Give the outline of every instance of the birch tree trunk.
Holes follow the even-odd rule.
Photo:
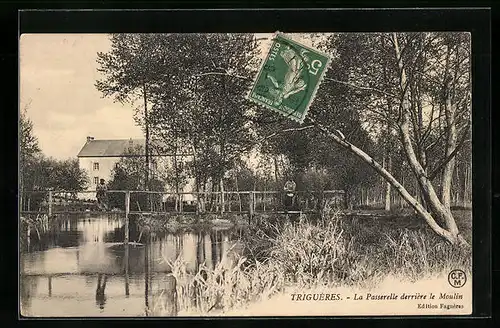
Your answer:
[[[274,166],[274,172],[275,178],[276,188],[279,188],[279,183],[278,172],[278,168],[277,157],[275,156],[273,156]]]
[[[418,181],[426,202],[434,215],[444,223],[446,230],[440,227],[441,232],[436,231],[434,227],[433,230],[453,244],[458,242],[465,243],[465,241],[459,234],[458,228],[449,208],[443,205],[437,195],[431,182],[427,176],[424,169],[418,160],[411,141],[409,123],[410,117],[409,108],[405,91],[407,88],[407,82],[404,64],[401,55],[396,34],[393,34],[393,40],[396,58],[398,63],[400,74],[400,87],[403,93],[401,107],[401,115],[400,134],[404,150],[410,166]],[[431,214],[424,209],[425,213],[421,213],[417,210],[421,216],[426,217],[426,221],[430,224],[430,218],[434,225],[438,226]]]
[[[455,107],[452,102],[451,87],[447,77],[445,77],[445,84],[444,88],[445,98],[445,115],[447,132],[446,147],[446,157],[450,157],[457,146],[457,132],[455,120]],[[455,155],[445,164],[442,175],[442,180],[441,199],[444,206],[449,209],[451,204],[451,187],[454,169],[455,169],[456,160]],[[448,45],[446,64],[446,75],[449,75],[450,63],[450,49]]]
[[[242,203],[241,196],[239,192],[238,177],[239,172],[237,172],[235,176],[235,180],[237,196],[239,205],[239,210],[241,213],[242,209]]]
[[[463,207],[467,207],[468,206],[468,202],[469,196],[468,198],[469,186],[469,182],[468,184],[469,178],[469,167],[466,163],[465,167],[464,178],[464,182],[463,187],[464,185],[463,194]]]
[[[386,211],[390,211],[391,209],[391,184],[388,182],[386,182],[385,195],[385,209]],[[390,173],[391,169],[391,158],[392,157],[388,156],[387,165],[387,169]]]
[[[175,196],[176,194],[175,201],[175,211],[178,211],[180,198],[179,191],[178,171],[177,154],[177,148],[176,146],[174,147],[173,162],[174,176],[175,182],[174,180],[175,192]]]

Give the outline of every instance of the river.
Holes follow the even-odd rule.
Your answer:
[[[168,263],[180,257],[184,260],[188,271],[195,272],[202,262],[211,269],[222,261],[231,261],[240,232],[231,229],[221,230],[195,228],[176,232],[167,232],[139,239],[139,234],[135,226],[131,224],[130,239],[139,243],[129,245],[127,250],[122,244],[124,236],[124,221],[122,217],[105,215],[100,217],[76,216],[58,219],[57,226],[39,240],[36,234],[31,234],[29,246],[20,255],[20,278],[21,312],[24,316],[49,317],[144,316],[155,294],[172,270]]]

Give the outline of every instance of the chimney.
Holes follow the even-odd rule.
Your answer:
[[[93,141],[94,139],[95,138],[91,136],[87,136],[87,142]]]

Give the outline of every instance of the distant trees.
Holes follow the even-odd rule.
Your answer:
[[[60,191],[80,191],[85,189],[89,180],[85,171],[79,168],[79,164],[77,159],[57,160],[52,158],[48,158],[40,155],[35,161],[31,163],[29,169],[25,174],[25,186],[26,190],[51,190],[49,189]]]
[[[85,189],[89,181],[88,175],[84,170],[80,169],[79,164],[77,159],[58,160],[53,158],[45,157],[43,154],[39,153],[24,165],[22,172],[20,170],[22,184],[20,187],[22,202],[30,200],[30,209],[37,210],[41,203],[48,195],[44,192],[49,190],[62,191],[68,191],[74,197],[76,197],[76,192],[81,191]],[[38,190],[42,193],[37,193]]]
[[[33,132],[33,125],[30,119],[26,115],[26,107],[20,112],[19,125],[19,155],[20,191],[25,190],[26,179],[25,177],[30,171],[30,167],[34,162],[37,155],[40,154],[40,150],[38,140]]]
[[[49,189],[79,191],[85,189],[88,182],[88,178],[85,171],[79,168],[79,164],[77,159],[58,160],[44,156],[41,151],[38,144],[38,140],[33,132],[33,124],[26,115],[25,109],[20,115],[20,138],[19,142],[20,148],[20,160],[19,164],[20,178],[20,189],[29,191],[38,190],[45,190]]]

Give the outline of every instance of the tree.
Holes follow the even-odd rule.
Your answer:
[[[126,150],[124,154],[116,164],[112,171],[112,178],[108,185],[108,190],[120,190],[137,191],[144,190],[146,176],[145,172],[146,168],[145,164],[146,160],[144,153],[144,148],[141,146],[135,146]],[[149,209],[149,201],[156,202],[161,202],[162,196],[157,194],[149,197],[146,193],[132,193],[130,199],[131,209],[140,210]],[[125,199],[123,193],[108,193],[109,207],[124,209]],[[153,177],[148,180],[147,190],[154,191],[164,191],[164,182]]]
[[[398,192],[430,226],[436,233],[452,243],[465,243],[459,232],[447,201],[449,177],[454,158],[460,149],[456,141],[456,127],[461,124],[466,134],[469,126],[470,98],[468,42],[465,34],[451,39],[450,34],[433,33],[394,34],[340,35],[335,37],[332,43],[337,52],[340,63],[349,74],[348,79],[340,82],[353,86],[353,93],[359,95],[358,103],[363,106],[362,112],[373,122],[379,124],[373,129],[380,129],[380,122],[390,127],[397,136],[409,167],[414,174],[421,192],[429,210],[410,194],[402,184],[388,171],[365,152],[346,139],[343,134],[333,132],[332,128],[316,119],[315,113],[310,116],[309,121],[314,123],[337,143],[367,163],[394,187]],[[433,163],[433,170],[443,170],[443,186],[440,198],[432,181],[434,173],[429,173],[426,169],[429,165],[427,154],[428,148],[423,143],[422,138],[434,138],[433,147],[438,148],[443,129],[447,140],[440,150],[443,155]],[[424,119],[426,100],[441,106],[445,119],[432,112]],[[462,53],[461,60],[457,54],[452,61],[450,48]],[[433,94],[439,84],[443,87],[438,89],[444,91],[439,98]],[[326,112],[326,108],[315,107],[317,113]],[[439,68],[443,70],[444,75],[435,75]],[[435,121],[442,125],[442,129],[436,129]],[[449,75],[454,75],[451,84]],[[438,76],[445,76],[440,81]],[[424,150],[419,154],[418,149]]]
[[[179,149],[189,149],[194,157],[192,165],[197,183],[200,187],[206,183],[208,178],[217,183],[221,182],[224,174],[234,166],[237,159],[249,148],[251,137],[248,121],[249,112],[253,105],[247,103],[242,97],[249,85],[249,78],[253,72],[249,66],[253,59],[254,45],[252,37],[248,35],[206,34],[189,36],[177,35],[170,37],[177,39],[173,44],[182,43],[182,52],[185,56],[178,56],[164,69],[164,79],[155,84],[153,106],[151,113],[151,125],[154,126],[153,134],[175,153]],[[164,50],[171,53],[178,50],[170,48]]]
[[[19,177],[20,201],[21,209],[24,205],[24,199],[33,195],[25,195],[25,191],[30,189],[29,183],[26,182],[26,177],[32,172],[32,168],[36,157],[40,152],[38,141],[33,132],[33,123],[27,116],[27,106],[20,112],[19,123]]]
[[[246,102],[242,96],[248,88],[254,67],[251,62],[256,62],[254,53],[256,46],[252,35],[240,34],[205,34],[201,35],[169,34],[155,35],[112,35],[111,40],[112,46],[110,52],[98,54],[99,71],[106,77],[96,82],[96,87],[106,96],[111,96],[122,102],[132,102],[142,94],[144,101],[144,106],[149,112],[143,116],[137,114],[136,119],[151,135],[161,152],[171,154],[173,158],[173,182],[178,181],[174,189],[179,190],[183,174],[179,168],[182,163],[179,159],[178,152],[190,153],[193,159],[191,164],[183,167],[192,169],[198,192],[210,179],[213,187],[223,191],[223,175],[234,166],[237,159],[249,149],[251,134],[247,118],[253,105]]]
[[[50,189],[58,191],[83,191],[88,183],[88,177],[85,171],[79,168],[79,164],[77,159],[59,160],[42,156],[44,155],[39,155],[33,161],[25,174],[25,184],[26,190],[48,190]]]
[[[278,180],[278,158],[284,158],[291,175],[302,176],[313,168],[320,172],[325,169],[333,178],[340,169],[346,174],[343,188],[357,187],[374,177],[369,171],[360,168],[363,161],[388,183],[387,195],[393,188],[436,233],[452,243],[463,242],[450,209],[450,198],[457,157],[464,148],[470,132],[470,40],[466,33],[375,33],[371,34],[335,34],[319,45],[333,54],[332,65],[312,105],[304,126],[293,123],[270,111],[258,110],[243,97],[251,81],[256,59],[256,44],[253,36],[232,34],[121,36],[112,38],[113,47],[109,54],[100,54],[102,68],[107,77],[98,87],[106,95],[113,95],[119,99],[128,99],[140,91],[150,115],[137,118],[139,123],[151,128],[152,137],[163,142],[165,149],[174,153],[174,163],[179,149],[189,149],[193,157],[190,167],[195,177],[198,191],[210,180],[213,190],[223,190],[224,175],[236,166],[237,160],[253,147],[274,158],[276,183]],[[397,179],[396,163],[411,170],[415,183],[414,192]],[[355,155],[354,159],[345,159],[347,153]]]
[[[141,122],[144,128],[146,140],[145,147],[145,167],[149,168],[150,161],[150,143],[148,117],[148,109],[149,89],[156,79],[158,79],[158,74],[162,74],[161,66],[167,61],[166,54],[163,50],[162,46],[167,40],[164,35],[154,34],[114,34],[110,35],[111,47],[110,51],[106,53],[99,52],[97,55],[98,71],[103,75],[102,79],[96,81],[95,87],[106,97],[113,97],[114,100],[121,103],[128,103],[137,105],[138,101],[143,103],[136,107],[136,119]],[[145,188],[149,179],[149,169],[145,169]]]
[[[312,124],[301,125],[290,121],[271,111],[259,110],[254,120],[258,135],[265,136],[261,143],[261,151],[276,158],[284,155],[288,167],[285,174],[297,180],[297,189],[308,190],[313,186],[304,179],[305,174],[326,174],[328,188],[345,190],[349,199],[360,187],[372,185],[377,174],[357,158],[350,156],[349,151],[331,142],[331,138],[325,135]],[[369,152],[377,152],[376,143],[372,138],[375,133],[370,133],[370,127],[364,129],[360,106],[367,96],[353,93],[349,85],[336,83],[332,77],[338,80],[348,80],[349,74],[344,63],[338,60],[332,62],[328,75],[322,83],[311,106],[311,114],[324,125],[343,131],[344,135],[357,144],[362,144],[365,150]]]
[[[19,160],[20,184],[21,193],[37,191],[44,191],[50,189],[60,191],[66,190],[79,191],[83,190],[88,182],[88,178],[85,171],[79,168],[79,164],[77,159],[60,160],[45,157],[42,153],[39,146],[37,138],[33,135],[33,124],[26,114],[26,108],[20,113],[19,140],[20,149]],[[37,208],[45,196],[44,194],[22,194],[21,200],[27,196],[30,200],[30,208]]]
[[[72,196],[76,198],[76,192],[84,190],[88,182],[88,177],[86,171],[79,168],[78,159],[58,160],[46,157],[40,153],[30,159],[29,164],[24,169],[22,176],[23,186],[25,193],[24,197],[29,199],[30,209],[38,209],[46,195],[45,191],[49,190],[62,191],[71,191]]]
[[[33,161],[36,155],[40,153],[40,149],[39,147],[38,140],[33,133],[33,125],[32,121],[28,118],[26,112],[27,108],[23,108],[25,109],[20,113],[19,124],[19,161],[20,183],[20,187],[21,191],[24,190],[24,178],[27,173],[28,167]]]

